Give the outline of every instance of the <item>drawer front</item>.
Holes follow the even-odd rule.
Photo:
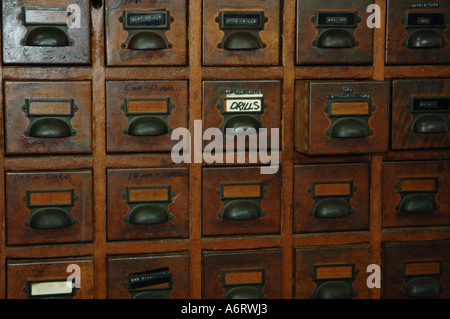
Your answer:
[[[7,299],[36,299],[40,298],[45,299],[94,299],[94,283],[93,272],[94,270],[93,259],[89,257],[75,258],[53,259],[15,260],[7,260]]]
[[[266,1],[262,0],[256,0],[244,2],[237,0],[203,0],[203,64],[208,66],[269,65],[280,65],[281,31],[281,5],[279,0]]]
[[[121,240],[188,237],[189,231],[188,217],[189,213],[189,176],[188,169],[180,168],[170,169],[109,169],[107,176],[107,197],[108,201],[107,208],[107,240]]]
[[[160,81],[156,82],[142,81],[125,82],[109,81],[107,85],[107,152],[170,152],[177,141],[171,141],[171,131],[179,127],[188,128],[188,86],[186,81]]]
[[[44,3],[31,0],[2,1],[3,5],[3,63],[8,64],[56,64],[85,65],[91,63],[90,22],[90,1],[86,0],[71,1],[67,0],[58,0],[48,1]]]
[[[421,299],[425,298],[448,299],[450,296],[450,273],[449,269],[450,261],[450,243],[445,242],[413,243],[393,243],[385,244],[383,248],[384,265],[383,278],[383,298],[390,299],[404,299],[402,298]]]
[[[112,299],[189,299],[189,255],[183,252],[177,253],[143,255],[121,256],[107,256],[107,262],[108,276],[107,280],[108,284],[107,298]]]
[[[271,250],[262,250],[214,252],[203,252],[203,298],[208,299],[281,299],[281,252],[277,249]]]
[[[440,1],[426,0],[419,2],[412,0],[389,0],[387,7],[387,32],[386,55],[386,64],[446,64],[450,62],[450,29],[448,21],[450,17],[450,2],[447,0]]]
[[[158,0],[145,2],[120,0],[105,1],[106,12],[105,16],[106,28],[106,55],[107,65],[114,66],[142,66],[187,65],[187,21],[186,0]]]
[[[383,163],[383,194],[382,227],[434,226],[450,225],[450,200],[448,196],[450,192],[450,162],[446,161],[433,161],[429,162],[387,162]]]
[[[202,227],[204,236],[225,235],[239,235],[280,233],[280,217],[281,205],[280,201],[281,191],[281,170],[277,174],[261,175],[259,167],[242,167],[240,168],[203,168],[203,175],[202,198],[203,204]]]
[[[450,148],[450,79],[416,79],[412,80],[393,80],[392,113],[392,130],[391,141],[392,149],[396,150],[419,149]]]
[[[297,233],[368,230],[369,226],[369,164],[341,164],[339,165],[316,165],[296,166],[294,170],[294,230]]]
[[[375,1],[371,0],[365,0],[361,1],[347,0],[335,2],[327,0],[310,1],[304,0],[297,0],[297,26],[296,63],[302,65],[325,64],[336,64],[340,65],[353,64],[371,64],[373,56],[373,30],[367,27],[366,20],[366,8]]]
[[[45,172],[6,172],[6,239],[7,245],[33,244],[51,244],[75,242],[88,242],[93,240],[92,171],[49,171]]]
[[[262,128],[267,130],[267,142],[268,148],[275,147],[272,143],[272,129],[277,129],[281,130],[281,111],[282,107],[281,94],[281,81],[204,81],[203,86],[203,130],[211,128],[219,129],[221,134],[228,131],[232,133],[236,130],[241,130],[253,136],[250,132],[254,130],[260,136]],[[236,138],[230,141],[224,138],[223,150],[237,149]],[[246,148],[253,147],[257,147],[246,142]],[[260,144],[258,137],[258,147]],[[203,142],[205,145],[210,143]],[[279,135],[281,138],[281,131]]]
[[[5,82],[6,151],[7,155],[41,154],[88,153],[92,152],[91,101],[91,82]]]
[[[367,277],[366,270],[370,263],[370,247],[367,245],[328,247],[307,247],[295,249],[295,299],[350,299],[354,298],[361,299],[366,299],[370,298],[370,290],[366,284]]]
[[[330,155],[384,152],[388,150],[389,138],[389,103],[390,99],[389,82],[384,81],[344,82],[315,82],[297,81],[296,86],[295,111],[295,140],[296,150],[307,155]]]

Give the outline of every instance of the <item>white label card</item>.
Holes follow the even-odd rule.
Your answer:
[[[237,94],[233,93],[231,94],[227,94],[226,99],[226,103],[225,112],[261,112],[263,105],[263,94]]]

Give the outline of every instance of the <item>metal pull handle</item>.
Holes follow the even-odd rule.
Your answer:
[[[264,43],[263,43],[259,35],[260,31],[264,30],[264,26],[268,19],[264,14],[264,11],[221,11],[215,20],[219,25],[220,30],[224,31],[224,36],[221,42],[216,46],[220,49],[231,50],[252,50],[263,49],[268,46]]]
[[[120,46],[124,49],[137,50],[161,50],[173,48],[173,44],[169,43],[166,37],[165,32],[170,29],[170,24],[174,22],[174,18],[170,16],[170,11],[163,9],[161,10],[135,11],[123,11],[123,15],[119,18],[119,22],[123,24],[123,29],[128,31],[128,36],[125,42]]]
[[[310,274],[317,285],[314,293],[310,296],[314,299],[351,299],[357,296],[359,294],[353,289],[352,284],[358,272],[354,264],[339,264],[335,265],[314,265]]]
[[[245,270],[223,270],[220,277],[218,279],[225,291],[224,299],[265,299],[262,289],[268,277],[264,269],[249,269]]]
[[[223,208],[219,214],[219,217],[228,220],[252,220],[265,216],[266,212],[262,210],[260,203],[264,196],[267,190],[262,183],[222,183],[216,192],[220,197],[224,204]],[[240,195],[242,193],[249,195]]]
[[[401,44],[408,48],[415,49],[440,48],[446,46],[448,43],[444,40],[443,31],[446,27],[447,19],[445,12],[405,12],[405,15],[402,21],[408,32],[407,39]]]
[[[68,31],[68,22],[71,18],[72,12],[69,12],[67,8],[45,8],[23,7],[19,16],[27,30],[24,38],[19,42],[24,46],[38,46],[49,47],[72,46],[76,43],[70,37]]]
[[[334,138],[365,138],[373,135],[374,131],[370,128],[369,121],[373,112],[376,108],[372,103],[370,94],[354,94],[352,88],[344,88],[344,94],[329,94],[327,105],[324,110],[332,122],[330,127],[325,133],[325,135]]]
[[[405,178],[401,177],[395,185],[395,187],[401,196],[400,203],[396,206],[396,210],[405,213],[432,213],[440,208],[435,199],[435,197],[441,184],[439,181],[438,177]]]
[[[319,32],[317,38],[312,42],[313,46],[320,48],[348,48],[357,47],[359,43],[354,36],[354,31],[361,20],[358,16],[356,11],[349,12],[341,11],[326,12],[316,11],[312,21]]]
[[[175,195],[170,186],[162,186],[160,187],[157,186],[153,187],[127,187],[125,192],[122,196],[130,208],[128,213],[124,220],[125,222],[136,225],[152,225],[165,223],[174,219],[174,216],[169,213],[168,206],[172,199]]]
[[[128,274],[124,285],[131,296],[132,299],[170,299],[169,295],[173,287],[176,283],[176,279],[173,276],[168,267],[157,269],[147,271],[130,274]],[[147,288],[156,285],[160,286],[156,288]],[[161,283],[166,285],[161,287]]]
[[[24,131],[24,135],[28,137],[41,138],[64,138],[76,136],[77,132],[72,126],[70,122],[78,110],[78,106],[75,105],[73,99],[26,99],[24,104],[21,109],[26,115],[30,121],[28,128]]]
[[[335,181],[333,182],[313,182],[308,190],[311,196],[311,198],[315,200],[315,204],[309,214],[314,217],[319,218],[342,218],[357,213],[351,206],[350,201],[354,193],[358,189],[353,185],[353,181]]]
[[[121,108],[125,115],[129,118],[129,122],[127,126],[123,131],[124,134],[132,136],[159,136],[169,134],[174,130],[168,125],[168,118],[175,107],[171,102],[169,98],[153,98],[129,99],[127,98]]]
[[[400,293],[408,297],[435,297],[441,294],[444,290],[440,284],[439,280],[442,275],[445,268],[442,260],[431,260],[429,261],[414,261],[402,262],[400,269],[399,269],[405,280],[405,283]]]
[[[74,189],[68,190],[28,190],[23,200],[31,211],[29,218],[24,223],[26,227],[37,229],[57,229],[66,228],[77,224],[77,221],[72,217],[71,210],[75,203],[80,198],[74,193]]]
[[[407,130],[417,133],[447,133],[450,129],[449,119],[450,109],[450,97],[411,97],[407,106],[413,116],[413,120]]]

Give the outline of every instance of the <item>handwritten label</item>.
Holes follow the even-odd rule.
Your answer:
[[[263,94],[228,94],[227,96],[225,110],[227,112],[262,112]]]
[[[162,178],[177,178],[188,177],[189,173],[185,171],[165,171],[163,172],[130,172],[128,176],[128,180],[141,180],[150,179],[157,178],[155,179]]]

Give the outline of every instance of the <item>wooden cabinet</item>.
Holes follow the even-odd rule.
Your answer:
[[[372,299],[401,298],[419,282],[440,293],[435,298],[449,298],[448,253],[450,230],[449,173],[450,169],[449,102],[450,55],[449,0],[150,0],[2,0],[0,89],[0,299],[52,297],[90,299],[124,299],[153,298],[186,299],[260,298],[275,299],[348,298]],[[66,278],[81,278],[81,290],[65,285]]]

